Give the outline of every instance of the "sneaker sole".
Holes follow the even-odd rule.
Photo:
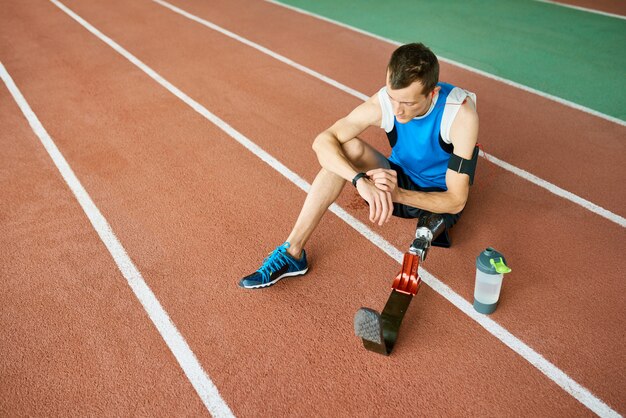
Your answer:
[[[380,315],[377,311],[367,308],[360,308],[355,315],[354,320],[354,328],[356,336],[374,343],[379,344],[383,344],[383,338],[382,321]]]
[[[243,286],[239,286],[246,289],[255,289],[269,287],[275,284],[279,281],[285,278],[306,274],[308,271],[308,267],[305,269],[300,271],[288,273],[286,273],[280,276],[274,280],[270,282],[262,284],[251,286]]]

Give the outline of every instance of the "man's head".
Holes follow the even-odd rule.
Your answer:
[[[387,90],[393,106],[395,115],[399,122],[405,123],[418,116],[427,112],[434,96],[439,90],[437,86],[439,71],[439,66],[437,58],[431,50],[421,43],[412,43],[401,46],[392,53],[387,69]]]

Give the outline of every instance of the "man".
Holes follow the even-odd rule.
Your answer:
[[[264,261],[259,270],[241,279],[239,286],[250,289],[271,286],[283,278],[305,274],[308,268],[304,246],[329,206],[336,200],[347,181],[353,183],[361,197],[369,204],[369,220],[382,226],[393,215],[406,218],[418,217],[424,211],[443,214],[447,229],[457,221],[468,197],[470,182],[469,175],[447,168],[451,157],[462,163],[472,159],[478,132],[478,118],[475,107],[476,99],[474,94],[445,83],[438,83],[439,67],[437,57],[424,44],[414,43],[401,46],[393,53],[387,68],[386,86],[318,136],[312,144],[322,168],[314,181],[293,229],[285,242],[274,250]],[[386,130],[392,149],[389,159],[357,137],[369,126],[377,126]]]

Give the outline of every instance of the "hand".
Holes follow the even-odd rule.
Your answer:
[[[366,173],[368,177],[372,180],[376,187],[384,191],[388,192],[391,196],[393,201],[395,201],[396,194],[398,182],[397,179],[397,173],[395,170],[379,168],[377,169],[371,170]]]
[[[369,204],[370,214],[369,218],[371,222],[376,223],[381,226],[391,218],[393,211],[393,201],[390,193],[379,188],[369,178],[363,177],[357,181],[356,186],[359,193],[367,202]]]

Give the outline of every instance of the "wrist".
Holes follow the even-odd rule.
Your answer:
[[[360,172],[356,174],[352,180],[352,183],[355,188],[357,186],[357,182],[362,178],[367,176],[364,172]]]
[[[396,187],[393,194],[393,201],[396,203],[402,204],[406,204],[404,198],[406,194],[406,190]]]

